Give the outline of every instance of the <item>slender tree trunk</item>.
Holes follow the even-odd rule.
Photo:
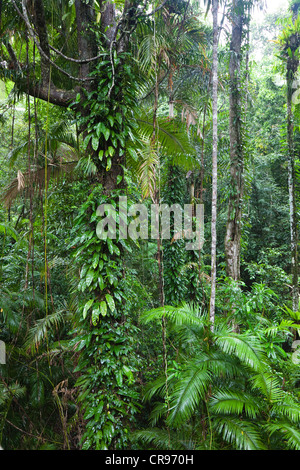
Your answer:
[[[212,330],[215,322],[215,309],[216,287],[216,258],[217,236],[216,224],[217,222],[217,162],[218,140],[218,110],[217,106],[218,96],[218,23],[218,0],[213,0],[212,4],[213,22],[213,66],[212,83],[213,105],[213,141],[212,164],[212,209],[211,232],[212,241],[211,244],[211,286],[210,309],[210,319]]]
[[[235,280],[240,280],[240,252],[241,230],[242,208],[244,187],[243,174],[244,167],[242,138],[241,131],[241,117],[242,113],[241,104],[241,83],[240,74],[241,52],[243,25],[243,12],[241,0],[233,3],[232,20],[232,34],[230,48],[230,62],[229,66],[230,84],[230,121],[229,125],[230,143],[230,193],[228,207],[228,213],[225,240],[225,251],[227,276]]]
[[[292,99],[293,91],[293,83],[295,79],[299,63],[299,60],[294,58],[288,58],[287,69],[287,129],[288,151],[288,179],[289,199],[290,221],[291,245],[291,261],[292,283],[292,305],[293,311],[298,311],[299,305],[298,271],[298,239],[297,214],[295,192],[295,173],[294,162],[295,156],[293,132],[294,127],[293,124]]]

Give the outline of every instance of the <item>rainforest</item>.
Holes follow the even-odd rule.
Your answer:
[[[0,0],[0,335],[0,447],[5,450],[89,451],[114,452],[106,458],[137,465],[140,451],[152,451],[156,462],[155,451],[300,451],[300,320],[299,287],[300,141],[300,3],[296,0],[276,1],[258,0]]]

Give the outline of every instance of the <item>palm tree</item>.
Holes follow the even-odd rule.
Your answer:
[[[165,307],[164,311],[177,345],[177,359],[167,371],[167,379],[164,375],[148,386],[145,392],[145,399],[152,405],[151,424],[152,428],[138,431],[135,437],[148,445],[166,449],[234,449],[245,450],[300,449],[300,406],[297,396],[283,386],[281,371],[275,371],[259,332],[246,331],[242,333],[235,333],[226,325],[226,319],[216,319],[213,333],[206,314],[196,306],[186,304],[179,307]],[[159,321],[163,313],[162,309],[155,309],[145,313],[142,318],[145,323]]]

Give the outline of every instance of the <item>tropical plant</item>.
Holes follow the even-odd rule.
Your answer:
[[[267,349],[258,332],[249,330],[242,333],[236,333],[221,319],[216,320],[214,331],[210,330],[208,314],[196,306],[185,304],[180,307],[166,307],[147,311],[142,318],[145,323],[159,321],[163,314],[167,318],[170,329],[177,337],[177,360],[170,364],[167,373],[148,386],[145,392],[145,399],[152,405],[151,422],[152,428],[138,431],[135,435],[136,439],[147,445],[167,449],[228,449],[251,450],[284,449],[299,449],[299,426],[300,410],[297,393],[284,386],[285,378],[270,360]],[[293,367],[291,363],[289,374]]]

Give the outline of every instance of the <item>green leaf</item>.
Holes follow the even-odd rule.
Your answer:
[[[98,283],[101,290],[103,290],[105,288],[105,284],[102,276],[98,276]]]
[[[95,269],[97,267],[99,260],[99,255],[100,257],[99,253],[95,253],[93,257],[92,264],[93,268]]]
[[[109,171],[111,168],[111,162],[112,164],[111,159],[112,158],[107,158],[107,162],[106,171]]]
[[[107,294],[105,295],[107,303],[109,307],[112,312],[115,310],[115,304],[113,299],[111,295],[109,294]]]
[[[121,126],[122,123],[122,119],[123,121],[122,115],[120,113],[116,113],[115,117]]]
[[[97,136],[93,135],[92,140],[92,146],[95,151],[98,149],[99,143],[99,138],[98,140]]]
[[[104,133],[105,127],[103,123],[101,122],[97,124],[96,129],[96,133],[99,138],[101,134]]]
[[[94,310],[93,308],[92,315],[92,322],[94,326],[97,324],[100,314],[100,312],[99,308],[95,308]]]
[[[83,148],[86,149],[88,145],[91,138],[91,135],[87,135],[84,140],[83,143]]]
[[[122,386],[123,380],[122,373],[120,370],[116,372],[116,378],[117,384],[120,388]]]
[[[105,301],[101,301],[100,306],[101,315],[104,316],[106,316],[107,312],[107,305]]]
[[[87,302],[86,303],[83,310],[83,319],[85,319],[87,315],[88,310],[89,310],[92,305],[94,301],[94,299],[91,299]]]
[[[108,152],[111,157],[114,155],[115,151],[115,149],[111,146],[108,147]]]
[[[122,369],[126,376],[127,376],[129,383],[130,384],[134,383],[134,377],[132,372],[129,368],[129,367],[125,365],[124,364]]]
[[[106,127],[103,131],[104,136],[106,140],[107,141],[108,141],[110,134],[110,130],[107,128]]]
[[[112,241],[109,239],[107,239],[107,242],[108,248],[111,254],[113,254],[114,250],[114,247]]]
[[[90,268],[86,276],[86,285],[89,287],[91,284],[93,280],[94,276],[94,269]]]

